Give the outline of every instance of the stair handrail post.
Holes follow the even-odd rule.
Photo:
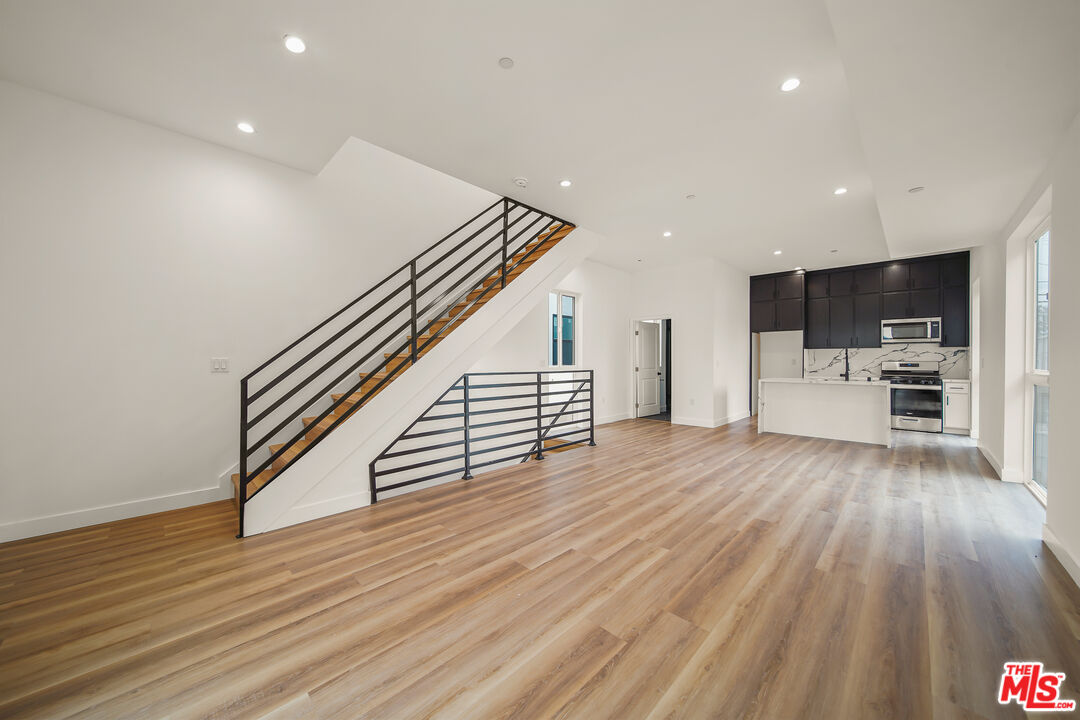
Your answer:
[[[463,420],[464,446],[464,474],[462,479],[469,480],[473,478],[471,471],[470,436],[470,403],[469,386],[470,375],[465,373],[462,377],[463,391]]]
[[[508,258],[508,246],[509,242],[508,235],[509,228],[508,224],[510,208],[510,202],[508,198],[504,198],[502,219],[503,223],[502,238],[502,251],[500,281],[501,287],[504,290],[506,283],[507,268]]]
[[[376,464],[379,458],[378,457],[369,463],[369,483],[370,503],[373,505],[377,503]]]
[[[410,263],[410,313],[411,331],[410,354],[411,364],[415,364],[417,360],[417,344],[418,340],[417,335],[418,320],[417,315],[417,264],[414,258]]]
[[[595,390],[594,379],[594,369],[588,370],[589,396],[589,438],[590,436],[589,446],[596,446],[595,437],[594,401]]]
[[[537,448],[536,453],[536,459],[541,461],[544,457],[543,452],[543,441],[544,435],[542,421],[542,373],[536,372],[536,431],[537,435],[536,444]]]
[[[248,444],[247,440],[248,420],[248,378],[243,378],[240,384],[240,454],[238,467],[239,477],[237,502],[238,518],[238,531],[237,538],[242,538],[244,534],[244,511],[247,494],[248,479],[247,472],[247,450]]]

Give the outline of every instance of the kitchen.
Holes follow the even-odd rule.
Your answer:
[[[962,252],[807,272],[802,269],[750,278],[751,369],[751,408],[758,416],[758,431],[891,445],[894,430],[965,435],[971,434],[970,253]]]

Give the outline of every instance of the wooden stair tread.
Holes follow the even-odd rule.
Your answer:
[[[550,451],[548,452],[556,453],[568,451],[588,444],[588,440],[581,440],[569,441],[563,438],[558,438],[554,439],[544,439],[543,446],[545,449],[565,444],[569,442],[570,444]]]
[[[267,483],[273,478],[277,471],[272,468],[268,468],[248,482],[247,491],[247,496],[250,498],[252,494]],[[234,487],[234,503],[239,494],[240,477],[239,473],[234,473],[231,477],[232,483]]]

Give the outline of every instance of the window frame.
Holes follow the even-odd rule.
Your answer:
[[[552,294],[556,297],[557,320],[555,325],[559,335],[555,340],[558,351],[558,364],[552,364],[550,327],[551,317],[549,313],[545,313],[545,357],[544,366],[552,370],[581,369],[582,348],[580,340],[582,336],[582,301],[579,293],[558,289],[554,289],[549,292],[549,308]],[[563,351],[562,322],[562,297],[572,297],[574,303],[572,348],[574,355],[573,364],[561,364]]]
[[[1043,236],[1051,231],[1051,219],[1049,215],[1037,225],[1035,230],[1028,236],[1026,248],[1026,273],[1025,292],[1026,296],[1025,329],[1025,366],[1024,447],[1023,480],[1024,484],[1045,508],[1047,501],[1047,491],[1034,480],[1034,408],[1035,386],[1050,387],[1050,369],[1043,370],[1035,367],[1037,320],[1037,282],[1036,278],[1037,268],[1036,244]],[[1050,238],[1052,254],[1052,232]],[[1053,296],[1050,290],[1048,297]]]

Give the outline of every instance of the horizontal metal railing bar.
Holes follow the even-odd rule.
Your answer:
[[[519,461],[535,454],[531,449],[528,453],[520,453],[513,455],[477,463],[471,463],[471,468],[474,470],[488,466],[506,462]]]
[[[533,427],[513,430],[470,439],[470,446],[474,443],[496,439],[503,437],[508,437],[514,435],[519,435],[524,433],[528,433],[532,436],[529,441],[535,440],[536,430],[534,425]]]
[[[485,397],[470,397],[470,403],[475,402],[486,402],[506,400],[513,400],[525,398],[532,398],[536,397],[536,393],[529,393],[527,394],[508,395]]]
[[[417,275],[417,280],[432,269],[436,267],[455,253],[487,230],[498,221],[504,217],[508,217],[511,210],[507,209],[505,213],[501,211],[490,221],[475,232],[434,260],[422,270],[418,268]],[[526,208],[523,213],[512,223],[515,224],[525,217],[532,213]],[[502,231],[498,230],[492,238],[482,243],[481,247],[488,242],[500,238]],[[465,261],[459,261],[458,265],[451,268],[450,273]],[[513,208],[514,211],[519,208]]]
[[[560,405],[560,403],[558,402],[553,402],[551,403],[543,403],[542,402],[541,407],[554,407]],[[590,398],[582,398],[585,400],[592,399]]]
[[[472,450],[471,455],[478,455],[519,446],[534,443],[536,438],[530,438],[530,439],[518,442],[477,450]]]
[[[559,390],[554,390],[544,391],[539,394],[543,397],[564,396],[570,394],[575,394],[579,392],[591,392],[591,388],[579,387],[578,389],[570,388]]]
[[[580,420],[572,420],[564,422],[552,424],[547,426],[547,429],[550,430],[557,428],[578,425],[582,423],[588,421]],[[552,437],[546,434],[544,439],[549,439]],[[578,428],[578,430],[586,430],[589,428],[585,427],[586,428]]]
[[[464,429],[462,426],[454,426],[456,427],[414,433],[404,434],[400,436],[395,442],[405,441],[438,435],[456,432],[462,433]],[[474,424],[470,427],[476,427]]]
[[[535,380],[530,382],[506,383],[483,384],[475,385],[470,385],[470,391],[475,390],[496,388],[515,387],[519,387],[526,386],[535,387],[536,383]]]
[[[432,334],[417,350],[424,349],[448,327],[459,319],[464,317],[466,313],[486,296],[490,291],[499,287],[497,283],[492,283],[485,287],[482,280],[501,267],[501,259],[497,266],[491,269],[469,291],[456,296],[459,298],[464,297],[467,301],[467,297],[474,289],[480,289],[481,293],[471,302],[466,302],[465,307],[454,315],[448,317],[446,323],[437,331]],[[445,301],[464,282],[464,278],[417,314],[422,316],[436,306],[447,307],[451,310],[463,301],[459,299],[452,304]],[[486,263],[501,255],[502,249],[500,245],[477,265],[473,269],[466,273],[465,278],[473,277],[478,271],[483,269]],[[421,336],[429,331],[432,326],[444,318],[441,314],[428,322],[418,333]],[[542,229],[537,232],[520,247],[523,251],[544,231]],[[530,255],[543,244],[538,243],[526,256]],[[512,254],[517,255],[518,250],[514,250]]]
[[[465,403],[463,397],[458,399],[450,400],[439,400],[434,403],[435,406],[442,405],[461,404]]]
[[[419,294],[427,293],[441,282],[448,276],[458,269],[490,243],[501,240],[503,236],[503,229],[498,229],[496,234],[484,241],[476,248],[437,278],[427,285]],[[504,214],[500,213],[494,220],[478,232],[450,250],[422,272],[418,272],[417,277],[418,279],[429,270],[435,267],[460,249],[482,232],[486,230],[496,221],[502,218]],[[523,219],[532,213],[526,211],[510,222],[507,227],[514,227]],[[526,230],[541,220],[543,216],[526,226]]]
[[[403,487],[439,478],[464,472],[464,465],[462,467],[432,474],[422,477],[400,482],[377,488],[378,491],[387,492]],[[377,474],[376,479],[381,475]]]
[[[249,404],[253,403],[283,380],[287,376],[295,372],[319,353],[373,314],[378,310],[383,309],[392,297],[409,288],[409,279],[404,282],[384,297],[380,302],[373,306],[295,363],[249,397]],[[346,349],[346,353],[372,334],[379,326],[375,326],[367,334]],[[389,314],[388,318],[409,307],[407,301]]]
[[[464,417],[464,413],[456,413],[452,414],[447,414],[435,416],[418,418],[418,422],[424,422],[431,421],[444,420]]]
[[[456,234],[473,222],[492,210],[502,203],[504,199],[500,198],[446,236],[418,255],[387,275],[384,279],[307,332],[292,343],[263,363],[242,379],[249,380],[268,366],[302,342],[355,305],[372,294],[398,274],[408,269],[414,260],[418,259]],[[528,206],[515,201],[511,201],[520,206],[532,209]]]
[[[547,380],[541,381],[541,385],[568,384],[578,384],[591,385],[591,381],[587,378],[579,378],[577,379]]]
[[[248,455],[256,449],[261,448],[292,422],[303,415],[304,411],[323,398],[354,372],[365,362],[376,355],[381,346],[376,346],[363,357],[356,361],[305,403],[292,413],[283,419],[260,439],[245,449]],[[245,430],[252,430],[272,411],[296,391],[291,391],[289,395],[284,396],[266,409],[253,420],[249,422]],[[321,415],[315,422],[320,422],[329,414],[337,408],[358,389],[363,387],[366,377],[360,384],[355,386],[336,402],[332,403],[330,409]],[[387,365],[388,357],[375,370],[368,374],[369,377]],[[407,320],[403,325],[399,326],[398,333],[402,332],[409,325]],[[291,445],[296,439],[286,444]],[[281,452],[288,448],[283,448]]]
[[[554,413],[545,414],[541,415],[541,419],[547,419],[558,418],[565,414],[578,414],[587,412],[587,408],[585,409],[573,409],[560,412]]]
[[[379,472],[383,476],[410,470],[426,467],[433,465],[465,458],[465,453],[438,459],[434,459],[386,469]]]
[[[535,433],[535,415],[531,414],[525,417],[500,420],[484,423],[470,423],[470,428],[475,429],[480,429],[514,423],[523,422],[528,422],[532,424],[529,430]]]
[[[518,406],[510,408],[498,408],[483,410],[470,411],[470,415],[478,415],[526,410],[531,410],[535,409],[535,404],[531,405],[525,406]]]
[[[247,429],[252,429],[282,404],[293,397],[316,378],[324,373],[381,328],[381,326],[375,326],[370,329],[359,338],[343,349],[333,358],[273,402],[248,423]],[[393,317],[408,307],[409,303],[408,300],[393,311],[388,317]],[[375,354],[381,346],[377,346],[360,361],[360,365]],[[408,326],[408,320],[399,327],[404,328]],[[358,365],[349,370],[349,373],[353,372]]]
[[[508,265],[506,271],[508,275],[524,263],[528,261],[529,257],[533,255],[544,243],[539,243],[530,250],[524,253],[524,255],[511,265]],[[555,230],[551,231],[548,237],[550,237],[560,232],[567,227],[567,223],[562,223]]]
[[[464,439],[426,446],[388,453],[381,456],[383,459],[387,459],[436,450],[451,447],[460,446],[464,445]]]
[[[497,371],[479,372],[471,372],[467,373],[470,377],[475,376],[500,376],[525,375],[534,377],[538,374],[546,375],[553,374],[587,373],[587,370],[574,369],[558,370],[541,369],[532,371],[513,371],[501,372]],[[579,378],[578,381],[587,381],[589,378]],[[564,380],[563,382],[569,382]]]
[[[561,223],[565,225],[573,225],[570,222],[558,217],[545,212],[525,203],[512,198],[507,198],[510,202],[538,213],[543,213],[551,217],[553,221]]]
[[[544,452],[553,452],[563,448],[574,446],[580,446],[586,444],[586,439],[582,439],[578,441],[573,441],[546,447],[544,448]]]
[[[442,319],[443,315],[461,302],[460,298],[465,297],[476,289],[484,289],[482,296],[493,286],[484,287],[483,281],[493,270],[484,270],[495,257],[501,255],[501,245],[496,244],[495,249],[469,270],[455,283],[448,288],[438,297],[431,301],[422,309],[417,312],[419,318],[436,308],[446,308],[426,326],[419,334],[423,334],[431,324]],[[453,293],[464,287],[468,287],[467,291],[454,295]],[[466,284],[466,280],[477,277],[472,284]],[[455,298],[455,302],[448,301],[451,297]]]
[[[368,382],[373,375],[386,366],[389,358],[385,358],[375,369],[363,376],[359,382],[343,393],[341,397],[315,418],[312,424],[317,425],[334,412]],[[276,472],[275,476],[283,472],[324,438],[351,414],[352,410],[341,415],[322,433],[317,436],[295,456]],[[307,427],[303,427],[299,432],[286,442],[254,471],[248,477],[255,477],[285,453],[307,433]],[[407,365],[403,363],[396,366],[372,388],[362,395],[355,405],[362,405],[398,374],[406,369]],[[338,383],[342,381],[351,371],[347,371],[328,388],[317,395],[316,399],[324,396]],[[266,483],[250,496],[252,497],[271,483]],[[289,421],[301,415],[306,406],[293,417]],[[259,447],[265,443],[260,443],[255,447]]]

